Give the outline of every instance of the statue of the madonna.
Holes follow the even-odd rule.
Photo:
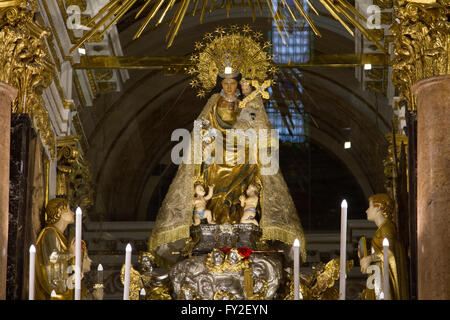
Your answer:
[[[290,245],[297,237],[300,241],[302,261],[306,260],[306,245],[302,227],[288,188],[278,167],[265,173],[264,168],[274,164],[260,161],[250,161],[250,147],[247,141],[245,148],[245,161],[229,161],[238,158],[238,145],[225,143],[230,138],[228,134],[231,129],[253,129],[257,132],[262,129],[268,130],[269,137],[272,127],[264,108],[264,104],[260,95],[254,95],[259,91],[249,85],[250,80],[257,80],[261,84],[267,79],[270,66],[270,57],[262,49],[259,43],[252,39],[249,33],[240,34],[235,32],[229,34],[221,33],[214,38],[209,37],[210,42],[203,46],[196,46],[202,50],[194,56],[195,68],[191,70],[191,74],[198,73],[197,78],[192,81],[191,85],[202,87],[200,96],[207,90],[212,93],[197,120],[208,125],[208,129],[214,129],[221,133],[223,150],[214,149],[216,160],[211,162],[202,159],[201,163],[181,163],[159,211],[154,228],[149,241],[149,250],[153,250],[162,245],[190,237],[190,228],[193,222],[193,210],[194,184],[201,182],[205,187],[214,185],[212,197],[208,202],[206,209],[210,210],[216,224],[228,223],[233,224],[240,223],[243,212],[239,199],[246,191],[250,184],[258,185],[259,193],[259,204],[255,213],[262,232],[261,240],[277,240]],[[271,155],[277,154],[278,141],[271,139],[266,147]],[[256,96],[240,109],[239,102],[248,95]],[[198,151],[192,144],[191,149],[191,160]],[[217,161],[218,150],[226,157],[221,161]]]

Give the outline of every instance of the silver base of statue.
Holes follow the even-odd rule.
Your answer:
[[[257,244],[262,234],[261,228],[253,224],[199,224],[201,225],[191,227],[191,237],[194,245],[193,252],[205,253],[209,253],[215,248],[231,248],[246,247],[255,250],[257,249]]]
[[[132,268],[131,279],[130,299],[139,299],[139,292],[144,287],[146,291],[146,300],[165,300],[169,299],[190,300],[262,300],[279,299],[292,300],[294,296],[293,292],[291,248],[283,244],[274,242],[264,244],[260,242],[261,230],[258,226],[251,224],[231,224],[215,225],[202,224],[191,228],[191,238],[184,242],[184,249],[181,243],[171,243],[181,247],[176,251],[171,251],[173,247],[167,245],[159,252],[168,254],[158,258],[177,257],[166,269],[155,269],[156,262],[155,257],[150,251],[141,253],[137,270]],[[338,293],[335,283],[339,278],[339,259],[333,259],[326,264],[320,263],[315,266],[311,274],[302,274],[300,278],[300,291],[303,300],[338,300]],[[353,265],[353,261],[349,260],[346,265],[349,271]],[[122,268],[121,277],[123,283],[124,273],[124,268]]]
[[[191,256],[177,263],[170,269],[169,276],[172,286],[173,293],[176,299],[223,300],[258,299],[274,299],[282,281],[282,261],[277,253],[251,253],[248,257],[244,257],[239,253],[237,248],[248,248],[257,251],[257,244],[261,236],[261,229],[253,224],[224,224],[220,225],[202,224],[191,228],[192,247]],[[225,248],[229,248],[229,250],[220,251]]]

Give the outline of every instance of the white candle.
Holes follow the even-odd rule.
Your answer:
[[[130,279],[131,265],[131,255],[132,249],[130,244],[127,244],[126,248],[125,267],[124,287],[123,298],[123,300],[129,300]]]
[[[99,264],[97,269],[98,281],[99,284],[103,284],[103,268],[101,264]]]
[[[300,265],[299,260],[299,250],[300,244],[298,239],[295,239],[294,243],[293,244],[294,264],[294,300],[299,300],[299,269]]]
[[[140,291],[140,300],[146,300],[146,292],[144,288],[143,287]]]
[[[386,300],[390,300],[390,296],[389,275],[389,242],[387,238],[386,237],[383,241],[383,285],[384,299]]]
[[[341,204],[341,223],[340,246],[340,270],[339,293],[339,300],[345,300],[346,292],[346,246],[347,234],[346,236],[347,230],[347,211],[348,205],[346,200],[344,199]]]
[[[34,300],[35,288],[35,261],[36,249],[34,245],[31,245],[29,249],[30,256],[29,259],[30,259],[29,264],[29,300]]]
[[[81,270],[82,256],[81,249],[82,227],[82,210],[78,207],[76,210],[76,223],[75,246],[75,300],[81,300]]]

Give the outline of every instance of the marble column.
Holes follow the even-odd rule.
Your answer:
[[[449,248],[450,238],[450,114],[450,75],[444,75],[425,79],[417,82],[411,89],[417,100],[417,211],[418,299],[450,299],[450,252]]]
[[[7,280],[6,298],[9,300],[19,300],[22,296],[23,282],[27,269],[25,263],[29,255],[28,250],[30,243],[24,242],[29,231],[27,222],[32,218],[28,200],[32,191],[29,185],[29,156],[30,142],[34,135],[31,126],[31,120],[28,114],[23,114],[11,113],[10,159],[10,180],[9,203],[8,251]]]
[[[7,262],[8,231],[9,199],[9,184],[10,162],[10,133],[11,111],[11,103],[15,98],[17,94],[17,89],[5,83],[0,82],[0,300],[6,299],[6,284]]]

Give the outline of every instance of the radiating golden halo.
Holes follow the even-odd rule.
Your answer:
[[[227,72],[233,74],[241,73],[243,79],[257,80],[261,83],[268,79],[271,79],[275,71],[272,65],[272,59],[269,53],[263,50],[270,47],[270,43],[260,43],[256,40],[261,38],[261,32],[252,32],[248,25],[241,27],[233,25],[227,28],[218,27],[213,34],[209,33],[204,35],[203,42],[196,42],[194,52],[190,57],[193,67],[188,70],[189,74],[195,76],[191,83],[191,87],[199,89],[198,96],[202,97],[215,87],[218,73],[224,74]]]

